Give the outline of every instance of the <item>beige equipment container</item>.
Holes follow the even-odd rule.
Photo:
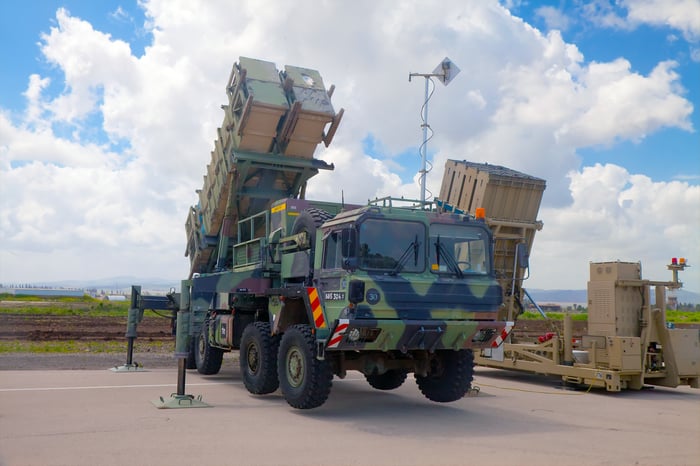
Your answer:
[[[271,150],[280,120],[290,107],[277,70],[274,63],[240,56],[239,63],[234,65],[227,87],[227,92],[229,99],[229,105],[225,108],[226,112],[224,127],[231,132],[234,139],[234,145],[238,150],[265,153]]]
[[[511,321],[515,319],[521,310],[520,303],[524,301],[524,291],[522,287],[526,272],[529,253],[533,246],[535,233],[543,227],[542,222],[537,220],[539,208],[546,185],[546,181],[502,166],[465,161],[447,160],[438,204],[477,216],[477,210],[483,209],[486,217],[486,221],[493,231],[495,240],[494,253],[494,263],[497,276],[504,291],[504,300],[506,304],[501,317]]]
[[[619,262],[595,262],[590,264],[590,280],[588,284],[588,333],[582,336],[578,345],[573,344],[571,316],[566,315],[562,332],[543,342],[516,341],[512,338],[493,350],[483,351],[474,358],[481,365],[558,375],[566,382],[598,387],[615,392],[625,389],[641,389],[645,384],[672,387],[687,385],[693,388],[700,388],[700,331],[696,329],[682,329],[670,328],[666,321],[666,290],[682,287],[677,274],[688,265],[684,262],[673,262],[666,267],[673,273],[672,281],[653,281],[642,279],[641,263]],[[656,304],[652,305],[652,288]]]
[[[333,92],[333,86],[327,92],[319,71],[293,66],[286,65],[282,76],[291,104],[291,109],[279,133],[280,151],[286,155],[307,158],[311,158],[317,146],[322,141],[327,147],[332,139],[343,113],[342,109],[336,114],[333,109],[330,98]],[[327,134],[324,130],[330,124]]]

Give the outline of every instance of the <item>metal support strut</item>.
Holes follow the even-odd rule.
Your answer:
[[[180,309],[177,314],[176,344],[175,353],[178,363],[178,369],[176,393],[172,393],[167,400],[162,397],[151,402],[159,409],[168,409],[187,408],[208,407],[209,405],[203,402],[201,395],[197,396],[186,394],[185,391],[186,371],[189,343],[189,336],[188,332],[190,321],[190,294],[189,290],[191,282],[190,280],[182,280],[181,289]]]
[[[128,311],[127,328],[126,334],[127,342],[127,357],[126,364],[109,369],[114,372],[132,372],[145,370],[141,365],[133,362],[133,356],[134,342],[137,336],[137,326],[143,317],[143,309],[140,309],[141,286],[132,286],[130,307]]]

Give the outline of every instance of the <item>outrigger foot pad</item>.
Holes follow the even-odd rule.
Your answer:
[[[116,372],[140,372],[147,371],[147,370],[143,368],[143,366],[137,363],[132,363],[134,364],[126,364],[121,366],[117,366],[110,368],[111,371]]]
[[[210,407],[211,406],[202,401],[202,396],[200,395],[196,397],[192,395],[183,395],[171,394],[170,398],[166,400],[162,396],[157,400],[152,400],[152,403],[159,409],[169,409],[192,408]]]

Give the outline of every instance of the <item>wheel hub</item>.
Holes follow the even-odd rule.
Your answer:
[[[202,359],[203,359],[205,355],[206,345],[206,340],[205,342],[206,335],[203,334],[199,339],[198,346],[198,352],[201,360]]]
[[[286,363],[288,381],[292,387],[298,387],[303,383],[305,370],[304,367],[304,362],[303,355],[295,348],[291,348],[287,354]]]
[[[247,362],[249,370],[253,373],[257,373],[259,366],[259,353],[255,344],[250,344],[247,350]]]

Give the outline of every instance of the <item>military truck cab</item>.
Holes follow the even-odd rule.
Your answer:
[[[427,398],[436,401],[453,401],[463,396],[470,386],[472,378],[472,348],[488,347],[507,330],[508,323],[496,321],[503,294],[494,275],[491,232],[483,221],[468,216],[440,213],[430,210],[371,205],[339,214],[322,225],[316,245],[316,265],[313,278],[329,329],[325,332],[316,330],[325,351],[319,356],[329,361],[334,373],[342,378],[349,369],[362,372],[373,387],[386,390],[399,387],[409,372],[414,372],[419,386]]]
[[[346,319],[402,321],[434,321],[427,327],[440,328],[436,321],[494,321],[502,301],[502,292],[495,278],[491,261],[492,238],[490,231],[483,222],[468,216],[390,207],[370,206],[341,213],[321,227],[322,239],[316,246],[317,266],[313,281],[321,291],[326,313],[330,319]],[[407,349],[413,346],[423,349],[470,347],[455,340],[446,342],[441,330],[433,336],[426,334],[401,343],[400,347]],[[380,330],[372,342],[365,339],[364,343],[379,349],[391,347],[400,337],[395,331],[382,335]],[[358,344],[344,339],[335,348]]]

